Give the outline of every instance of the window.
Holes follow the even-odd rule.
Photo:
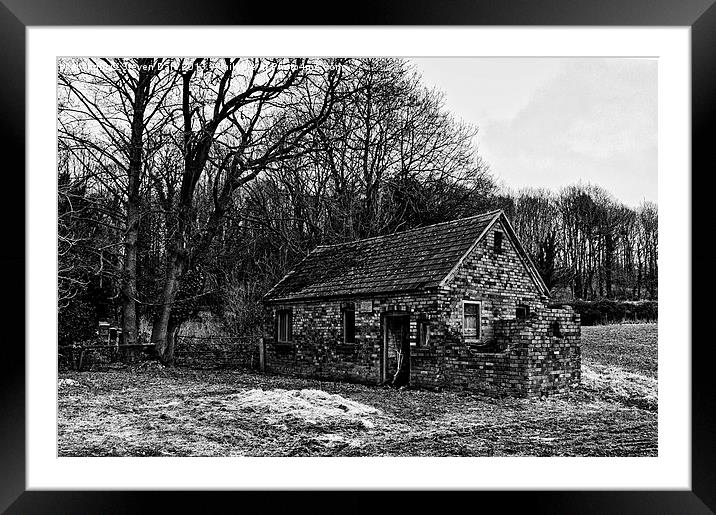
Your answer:
[[[502,251],[503,233],[497,230],[494,234],[494,252],[497,253],[501,253]]]
[[[351,343],[355,343],[355,311],[350,309],[343,310],[343,327],[344,343],[350,344]]]
[[[516,318],[519,320],[524,320],[528,318],[529,316],[529,306],[527,305],[517,305],[516,310]]]
[[[427,320],[419,320],[417,330],[418,328],[418,346],[428,346],[430,341],[430,322]]]
[[[278,311],[278,342],[286,343],[292,341],[292,311],[289,309]]]
[[[464,337],[478,339],[480,338],[480,320],[481,316],[480,314],[481,304],[478,302],[463,301],[463,333]]]

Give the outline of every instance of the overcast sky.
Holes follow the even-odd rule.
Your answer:
[[[445,92],[447,107],[459,117],[479,127],[478,143],[479,151],[497,177],[506,187],[517,189],[527,186],[557,188],[579,181],[594,183],[604,187],[626,204],[634,206],[645,200],[657,202],[657,60],[613,58],[422,58],[413,60],[427,84]]]

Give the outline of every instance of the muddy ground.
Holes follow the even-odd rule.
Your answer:
[[[639,324],[583,327],[583,382],[566,397],[541,399],[490,398],[470,392],[405,390],[266,375],[242,371],[216,371],[164,368],[154,362],[105,372],[63,372],[59,378],[58,451],[60,456],[657,456],[657,325]]]

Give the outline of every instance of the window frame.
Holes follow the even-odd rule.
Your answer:
[[[277,318],[277,328],[276,339],[277,343],[293,343],[293,318],[292,314],[293,310],[290,308],[283,308],[277,310],[276,314]],[[285,323],[286,335],[286,339],[282,339],[282,327]],[[282,324],[282,318],[287,316],[287,321]]]
[[[481,340],[482,336],[482,330],[481,326],[482,318],[482,301],[464,300],[462,302],[462,333],[465,340],[477,341]],[[468,335],[466,331],[466,315],[465,308],[466,304],[477,305],[476,335]]]
[[[352,345],[356,343],[356,313],[355,309],[344,308],[342,311],[342,322],[343,344]],[[348,341],[348,337],[347,324],[348,320],[347,313],[352,313],[352,320],[353,324],[352,333],[353,338],[352,341]]]
[[[428,347],[430,344],[431,334],[430,330],[431,326],[430,319],[418,319],[417,324],[417,343],[418,347]],[[427,338],[423,339],[423,330],[424,326],[426,329],[425,337]]]
[[[530,314],[530,306],[527,304],[517,304],[515,310],[515,318],[518,320],[525,320],[529,318]],[[518,310],[522,308],[524,308],[525,312],[525,316],[524,317],[520,317],[518,313]]]

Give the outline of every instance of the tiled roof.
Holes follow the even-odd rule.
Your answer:
[[[264,299],[268,301],[316,298],[422,290],[426,288],[435,287],[446,277],[483,233],[490,223],[500,215],[500,210],[476,216],[414,229],[408,231],[336,245],[318,247],[313,251],[265,295]]]

